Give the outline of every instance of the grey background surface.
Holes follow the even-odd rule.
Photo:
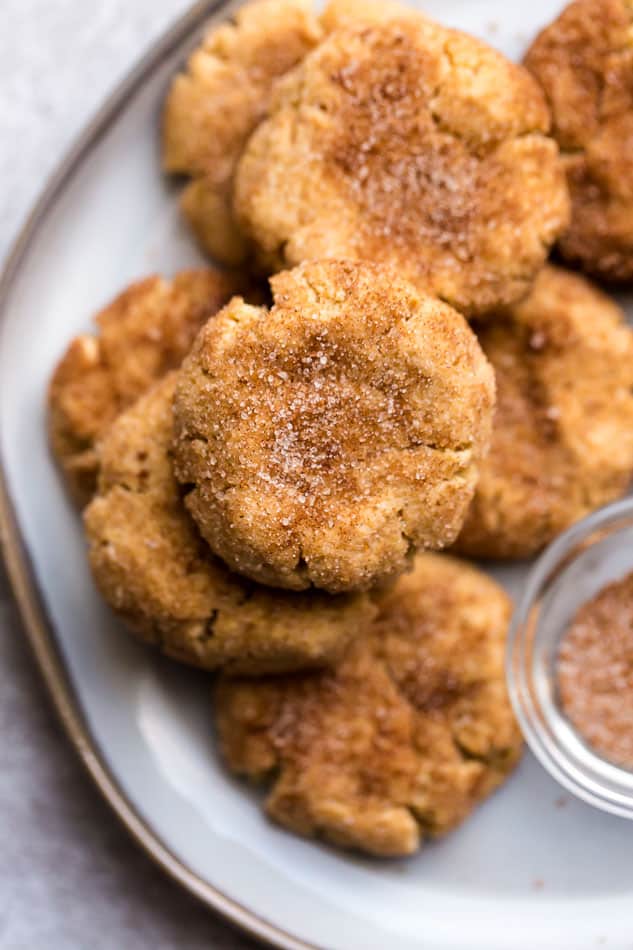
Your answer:
[[[239,935],[165,878],[133,844],[99,797],[74,756],[55,719],[29,652],[0,566],[0,950],[192,950],[246,950],[256,945]],[[0,0],[0,260],[5,255],[16,232],[49,174],[83,125],[110,90],[155,37],[190,4],[184,0]]]

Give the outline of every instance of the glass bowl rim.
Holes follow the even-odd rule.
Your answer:
[[[605,784],[590,780],[576,767],[564,742],[553,740],[540,723],[530,696],[530,678],[523,649],[529,628],[530,616],[541,594],[571,553],[573,561],[581,552],[572,553],[578,544],[604,527],[614,527],[613,533],[617,533],[619,523],[625,528],[627,520],[633,527],[633,495],[598,509],[574,524],[548,545],[531,568],[521,595],[514,610],[509,630],[506,652],[506,678],[510,700],[527,744],[539,762],[560,785],[575,796],[601,810],[633,820],[633,791],[615,792]],[[619,774],[631,784],[631,771],[615,764],[594,753],[597,759],[607,765],[612,774]]]

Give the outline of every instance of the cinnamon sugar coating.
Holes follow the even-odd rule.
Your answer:
[[[378,596],[379,615],[365,636],[355,640],[337,669],[326,673],[287,676],[255,681],[222,679],[216,691],[216,716],[221,750],[230,771],[273,784],[265,803],[268,816],[299,835],[322,837],[334,844],[382,856],[407,855],[417,850],[427,836],[440,836],[458,825],[485,796],[502,783],[519,758],[522,740],[505,690],[504,647],[510,612],[509,599],[490,578],[470,566],[445,556],[426,554],[417,556],[412,574],[402,576],[391,590]]]
[[[175,445],[176,474],[187,492],[186,504],[211,548],[234,570],[266,584],[297,589],[320,587],[333,592],[366,588],[404,569],[413,548],[439,548],[454,541],[475,488],[479,461],[488,446],[494,398],[493,374],[465,320],[446,304],[422,294],[389,270],[357,262],[326,261],[307,263],[270,279],[275,303],[271,310],[249,306],[236,297],[200,334],[179,375],[175,401],[176,438]]]
[[[233,172],[246,140],[266,112],[274,81],[298,62],[321,38],[321,29],[306,0],[257,0],[244,6],[236,13],[235,21],[210,31],[189,59],[186,69],[173,80],[165,105],[163,127],[163,163],[166,171],[191,177],[182,197],[183,211],[201,245],[214,257],[224,263],[234,265],[242,262],[249,253],[248,243],[234,220],[231,203]]]
[[[333,21],[350,24],[335,30],[276,86],[268,117],[259,125],[247,144],[236,173],[234,201],[240,223],[256,244],[262,265],[272,271],[307,259],[331,257],[359,258],[390,264],[423,291],[434,293],[466,314],[479,314],[521,297],[547,256],[547,250],[568,223],[569,200],[555,142],[547,136],[549,117],[543,94],[527,72],[481,42],[409,12],[386,19],[370,15],[371,23],[353,26],[355,5],[346,3],[329,15]]]
[[[559,241],[559,249],[567,260],[579,264],[588,272],[606,280],[629,280],[633,278],[633,83],[633,0],[577,0],[564,9],[560,16],[541,32],[526,55],[525,64],[540,83],[550,104],[553,120],[553,132],[562,150],[572,202],[571,226]]]
[[[129,406],[159,378],[180,364],[200,327],[238,291],[245,292],[248,283],[238,276],[209,269],[180,272],[171,282],[155,275],[133,284],[96,315],[97,333],[81,335],[73,339],[54,372],[48,394],[50,439],[53,451],[64,472],[70,490],[77,502],[83,505],[94,495],[98,469],[98,442],[117,415]]]
[[[419,20],[422,16],[419,10],[404,3],[399,3],[394,0],[330,0],[325,6],[320,18],[320,22],[324,30],[328,34],[339,28],[360,25],[366,26],[384,22],[396,18],[411,17]]]
[[[571,621],[560,645],[557,670],[559,695],[563,710],[573,726],[594,750],[617,764],[633,769],[633,733],[630,726],[633,716],[633,678],[631,660],[633,653],[633,573],[607,585],[581,607]]]
[[[496,372],[497,402],[490,452],[481,465],[479,485],[455,549],[471,557],[518,558],[533,555],[579,518],[624,493],[633,475],[633,331],[625,325],[622,310],[608,297],[579,275],[549,266],[540,273],[530,294],[519,304],[476,327],[481,345]]]
[[[365,595],[331,597],[311,592],[298,594],[261,587],[231,573],[207,549],[185,509],[172,470],[170,447],[172,435],[172,401],[175,379],[173,372],[115,421],[102,443],[99,493],[83,513],[92,572],[103,595],[133,633],[177,660],[207,669],[224,668],[246,674],[292,670],[334,663],[351,640],[371,619],[376,609]]]

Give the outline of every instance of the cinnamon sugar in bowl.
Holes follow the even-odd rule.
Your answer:
[[[561,640],[557,662],[558,693],[562,709],[572,725],[595,751],[616,764],[633,769],[633,571],[620,579],[611,582],[580,607]]]
[[[507,672],[510,695],[528,745],[544,767],[567,789],[590,804],[609,812],[633,819],[633,497],[601,509],[572,527],[549,546],[531,571],[513,619],[508,645]]]

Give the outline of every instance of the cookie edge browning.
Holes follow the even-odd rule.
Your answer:
[[[387,829],[371,825],[371,841],[361,841],[339,823],[338,806],[333,800],[329,809],[332,825],[325,828],[310,811],[309,802],[285,802],[277,795],[283,788],[285,735],[294,714],[285,715],[282,700],[266,706],[266,698],[257,697],[257,689],[283,691],[284,686],[336,676],[336,671],[277,678],[259,683],[225,676],[220,677],[215,685],[213,710],[220,755],[228,771],[267,789],[264,806],[269,818],[301,837],[320,839],[339,847],[367,853],[376,857],[397,857],[410,855],[421,848],[427,840],[444,835],[455,829],[507,779],[519,762],[523,748],[523,739],[507,693],[503,660],[503,648],[512,606],[509,597],[493,579],[469,563],[451,556],[424,553],[419,555],[412,573],[405,575],[382,596],[388,598],[398,594],[398,584],[412,585],[416,584],[416,573],[426,561],[433,572],[445,571],[445,583],[467,584],[467,593],[461,606],[465,614],[472,606],[472,584],[478,587],[477,607],[484,607],[493,600],[496,604],[490,621],[478,622],[479,632],[500,642],[501,658],[498,673],[484,684],[500,685],[507,744],[501,749],[491,748],[489,758],[473,756],[472,761],[484,766],[451,818],[441,829],[435,829],[416,812],[412,803],[393,803],[393,815],[386,805],[385,817],[397,819],[399,830],[395,839]],[[415,715],[415,709],[399,687],[395,686],[399,699]],[[277,749],[269,734],[279,727],[280,737]],[[348,648],[348,652],[363,648],[363,641],[357,640]],[[251,729],[253,716],[263,716],[263,723]],[[470,761],[468,755],[457,745],[464,762]],[[236,702],[238,711],[238,720],[230,706]],[[242,687],[250,691],[246,697],[239,695]],[[384,657],[371,662],[385,662]],[[497,628],[491,631],[490,622]],[[435,764],[429,759],[426,766]]]
[[[186,63],[172,78],[163,106],[161,124],[161,148],[163,172],[170,176],[179,176],[185,180],[180,199],[181,210],[200,248],[212,258],[228,266],[239,266],[248,261],[252,251],[251,243],[240,227],[233,213],[232,188],[235,169],[246,142],[265,114],[276,81],[296,65],[303,57],[277,73],[275,69],[265,70],[266,60],[270,56],[269,39],[266,33],[253,29],[263,14],[267,12],[276,40],[280,27],[280,12],[293,15],[290,29],[297,46],[305,46],[304,54],[319,43],[323,35],[319,18],[314,15],[310,0],[251,0],[237,9],[231,18],[208,30],[201,41],[189,55]],[[195,146],[182,144],[191,136],[182,132],[181,99],[186,97],[185,88],[201,81],[201,76],[212,74],[215,69],[217,82],[215,93],[223,86],[244,86],[246,116],[242,115],[237,140],[224,150],[223,168],[212,168],[195,153]],[[244,37],[250,44],[250,60],[235,53]],[[257,32],[259,44],[253,41]],[[235,112],[230,120],[236,121]]]
[[[596,109],[594,135],[581,144],[573,124],[564,121],[553,83],[560,89],[568,88],[568,78],[559,67],[554,73],[551,68],[553,57],[544,55],[554,48],[575,76],[575,87],[582,87],[590,98],[587,76],[581,78],[575,74],[586,70],[596,71],[595,65],[584,61],[589,49],[586,36],[578,37],[578,13],[588,21],[592,14],[600,14],[600,30],[613,25],[607,16],[616,4],[608,0],[572,0],[539,31],[523,57],[523,63],[543,91],[553,118],[553,137],[558,141],[571,199],[571,217],[569,227],[557,240],[557,250],[568,265],[577,267],[593,279],[615,283],[629,283],[633,278],[633,226],[626,235],[611,217],[620,203],[605,187],[599,154],[594,155],[592,149],[605,127],[605,122]],[[629,38],[633,27],[633,4],[628,0],[621,0],[617,5],[629,22]],[[579,103],[572,101],[565,110],[567,115],[580,115]],[[633,215],[633,198],[628,198],[629,218]],[[581,45],[580,57],[573,49],[574,41]],[[608,72],[608,65],[601,63],[602,73]],[[633,55],[633,41],[629,48]],[[628,137],[624,131],[620,139]],[[598,95],[604,97],[604,88]]]
[[[126,394],[119,391],[112,371],[108,340],[118,325],[124,337],[126,333],[133,336],[138,329],[127,323],[136,308],[141,309],[146,301],[152,304],[153,296],[163,292],[165,309],[180,292],[189,297],[188,308],[200,308],[199,326],[225,304],[237,289],[247,290],[248,283],[244,276],[236,273],[209,267],[183,269],[170,278],[156,274],[134,281],[113,297],[93,317],[94,329],[73,338],[57,363],[49,381],[46,394],[48,441],[54,458],[64,476],[65,486],[78,508],[84,508],[96,491],[99,465],[98,443],[119,413],[132,404]],[[106,416],[96,421],[94,434],[83,436],[76,433],[77,426],[64,404],[64,393],[84,380],[84,397],[90,396],[89,380],[91,373],[103,372],[102,382],[107,382],[107,393],[102,388],[100,401],[110,403]],[[161,327],[150,325],[144,329],[146,342],[161,339]],[[201,303],[205,283],[209,292],[208,306]]]
[[[366,595],[328,598],[320,594],[296,594],[264,588],[235,576],[207,551],[179,498],[178,488],[169,468],[159,471],[154,463],[171,465],[158,439],[152,447],[144,430],[139,439],[134,430],[139,419],[143,426],[163,426],[164,419],[153,420],[153,414],[171,413],[171,397],[178,373],[172,372],[115,421],[103,442],[99,492],[83,514],[89,549],[89,558],[95,581],[106,601],[139,639],[158,647],[172,658],[209,670],[222,667],[245,676],[329,665],[337,661],[344,649],[373,616],[375,608]],[[173,531],[186,559],[186,568],[175,575],[167,597],[187,583],[195,615],[187,617],[178,603],[160,601],[143,570],[145,547],[139,556],[138,545],[160,550],[156,557],[171,557],[168,540]],[[142,526],[131,543],[120,533],[136,523]],[[252,635],[257,626],[267,631],[260,644]],[[144,503],[136,510],[133,502],[138,495]]]
[[[572,520],[551,511],[543,513],[538,523],[536,535],[526,537],[523,505],[514,504],[505,510],[518,511],[520,516],[500,520],[498,493],[492,492],[486,502],[482,497],[480,488],[492,479],[500,482],[499,469],[491,470],[496,458],[494,424],[490,452],[480,467],[480,481],[462,529],[452,550],[458,556],[496,560],[513,561],[531,558],[553,541],[557,535],[601,506],[622,496],[633,479],[633,448],[630,467],[621,464],[613,474],[613,486],[582,490],[583,501]],[[560,308],[567,300],[567,312],[573,315],[575,302],[579,314],[554,327],[559,333],[575,335],[580,345],[579,361],[583,352],[595,345],[600,349],[600,335],[596,326],[588,326],[585,335],[582,316],[586,307],[594,307],[599,315],[600,331],[611,338],[606,341],[614,347],[616,343],[615,334],[627,333],[628,337],[628,350],[633,361],[633,329],[626,321],[624,312],[614,300],[582,274],[549,263],[538,275],[531,292],[514,306],[498,313],[495,320],[499,326],[515,327],[515,338],[521,331],[534,339],[533,357],[538,358],[539,348],[546,344],[548,315],[552,310],[543,311],[543,317],[540,321],[530,316],[534,296],[541,293],[558,298]],[[583,453],[568,445],[563,431],[560,444],[568,449],[569,458],[581,459]],[[568,500],[569,481],[560,487],[559,501]],[[538,373],[536,387],[551,395],[547,384]],[[582,448],[589,457],[596,449],[589,437]],[[481,325],[484,338],[493,326],[490,321]],[[529,344],[526,338],[525,359],[529,359]],[[560,424],[555,415],[552,420],[554,430]],[[557,342],[551,342],[556,359]],[[618,356],[621,363],[626,359],[622,351]],[[521,314],[525,312],[528,317],[522,322]],[[587,435],[595,431],[589,425]],[[584,371],[579,362],[579,374]]]

